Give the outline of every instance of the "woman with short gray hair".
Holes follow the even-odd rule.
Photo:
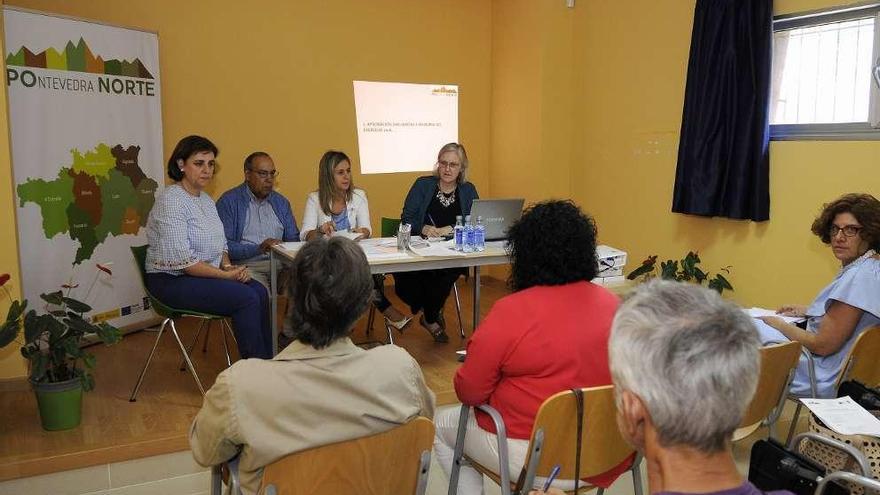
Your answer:
[[[723,492],[727,495],[751,495],[762,493],[739,475],[731,450],[731,439],[756,388],[760,363],[759,341],[750,318],[737,306],[724,300],[715,292],[693,284],[655,280],[640,286],[621,306],[614,319],[609,344],[610,366],[618,400],[618,421],[623,437],[646,456],[650,492],[707,493]]]

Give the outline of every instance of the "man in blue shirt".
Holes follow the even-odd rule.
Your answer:
[[[272,246],[279,243],[299,240],[299,231],[289,201],[273,189],[277,173],[273,160],[267,153],[259,151],[250,154],[244,161],[244,183],[224,193],[217,202],[217,210],[224,227],[231,263],[248,265],[252,279],[262,282],[268,289],[269,269],[268,253]]]

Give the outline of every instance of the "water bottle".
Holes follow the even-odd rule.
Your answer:
[[[411,225],[406,223],[400,223],[399,226],[397,236],[397,247],[398,251],[406,251],[410,243]]]
[[[463,243],[462,248],[463,252],[468,253],[473,252],[474,248],[474,227],[471,221],[470,215],[465,217],[465,223],[463,233]]]
[[[481,216],[478,216],[476,224],[474,228],[474,251],[481,252],[485,250],[485,227],[483,224]]]
[[[454,229],[454,247],[456,251],[463,251],[463,232],[464,228],[462,216],[458,215],[456,218],[456,223]]]

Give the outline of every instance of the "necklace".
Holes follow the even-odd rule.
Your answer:
[[[457,188],[448,194],[442,192],[438,185],[437,195],[436,196],[441,205],[446,208],[450,207],[454,203],[456,199],[455,194]]]

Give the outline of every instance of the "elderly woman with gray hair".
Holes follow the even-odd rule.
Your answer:
[[[740,308],[722,299],[715,292],[692,284],[663,281],[653,281],[639,287],[621,307],[614,318],[609,345],[610,368],[618,399],[618,423],[623,437],[643,454],[647,461],[650,493],[752,495],[762,493],[738,473],[731,449],[731,439],[756,388],[759,369],[759,341],[751,320]]]
[[[291,280],[295,341],[271,360],[242,359],[222,372],[207,394],[190,430],[190,443],[195,460],[206,467],[222,463],[239,454],[239,465],[243,494],[258,493],[263,467],[289,454],[319,446],[383,432],[419,416],[432,417],[435,401],[415,360],[404,349],[393,346],[382,346],[366,351],[354,345],[349,338],[354,322],[360,317],[372,299],[373,282],[364,253],[352,240],[337,238],[313,240],[301,247],[293,262]]]

